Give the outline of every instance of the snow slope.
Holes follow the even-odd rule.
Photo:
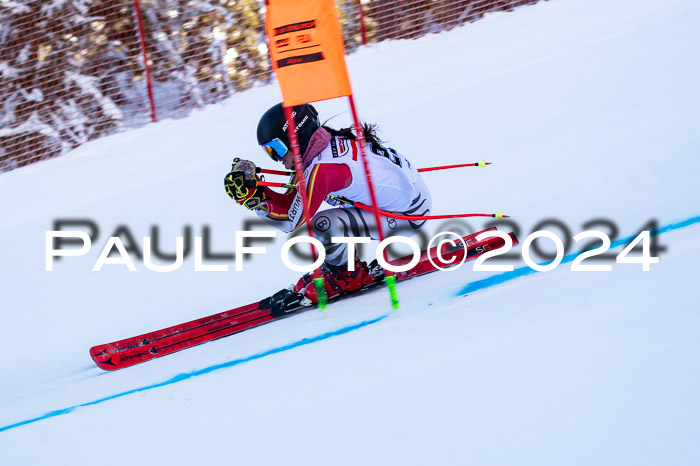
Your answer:
[[[671,226],[657,237],[665,251],[649,273],[634,265],[614,264],[612,272],[572,273],[568,262],[549,272],[526,275],[515,270],[504,283],[478,281],[492,275],[465,268],[413,280],[399,287],[401,313],[391,313],[384,289],[333,304],[325,314],[314,311],[115,373],[102,373],[88,357],[88,347],[217,312],[258,299],[292,282],[298,274],[285,269],[278,258],[283,236],[237,273],[231,260],[228,272],[195,272],[191,255],[177,272],[158,274],[136,260],[137,273],[115,264],[90,272],[108,235],[124,225],[138,241],[158,226],[162,250],[171,251],[187,225],[197,237],[209,226],[213,252],[234,252],[234,235],[252,215],[229,201],[220,184],[234,155],[271,167],[254,139],[258,116],[280,98],[275,85],[255,89],[181,120],[165,121],[87,144],[66,156],[0,175],[0,456],[3,465],[184,464],[379,464],[698,465],[700,320],[694,292],[698,282],[700,192],[698,188],[700,99],[700,5],[692,0],[552,0],[419,40],[381,43],[352,54],[348,61],[361,116],[380,123],[383,136],[418,166],[488,160],[490,168],[427,173],[437,213],[502,211],[513,216],[523,240],[542,219],[558,219],[576,235],[593,219],[613,220],[620,237],[634,236],[650,219]],[[44,235],[57,219],[92,219],[101,229],[89,256],[57,260],[53,273],[44,271]],[[350,121],[344,101],[320,102],[319,109],[338,128]],[[481,229],[483,220],[450,227]]]

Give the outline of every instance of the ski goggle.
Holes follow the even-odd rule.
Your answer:
[[[278,138],[276,138],[271,141],[262,145],[262,147],[268,155],[275,161],[281,161],[288,151],[288,149],[284,142]]]

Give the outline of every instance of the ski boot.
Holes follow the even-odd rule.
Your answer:
[[[354,271],[348,271],[346,266],[332,266],[324,263],[320,268],[324,281],[327,299],[345,293],[350,293],[376,284],[383,279],[384,271],[374,260],[368,268],[366,263],[356,259],[356,266]],[[296,284],[284,289],[261,301],[259,305],[261,309],[271,309],[271,316],[278,317],[293,312],[302,307],[306,307],[318,302],[318,294],[313,281],[313,273],[307,273],[301,277]]]
[[[325,263],[321,266],[320,270],[323,277],[327,298],[331,298],[341,294],[353,292],[369,286],[375,283],[376,277],[370,274],[370,270],[365,262],[356,259],[355,271],[348,271],[347,265],[339,266],[333,266]],[[308,273],[301,277],[292,290],[303,295],[314,303],[318,303],[318,294],[313,282],[313,273]]]

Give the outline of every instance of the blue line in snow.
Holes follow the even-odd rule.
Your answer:
[[[351,332],[358,329],[371,325],[389,317],[389,313],[374,319],[347,326],[337,330],[329,332],[309,338],[305,338],[295,342],[246,357],[211,366],[191,372],[179,374],[166,381],[130,390],[96,400],[67,408],[49,412],[39,417],[22,421],[9,425],[0,427],[0,432],[8,430],[46,419],[70,413],[78,408],[94,405],[132,394],[142,392],[180,382],[195,377],[238,365],[247,362],[275,354]]]
[[[479,290],[507,282],[519,278],[536,273],[538,272],[528,266],[523,266],[512,271],[506,272],[483,279],[471,282],[466,285],[455,293],[455,296],[461,296]],[[671,231],[676,230],[700,223],[700,216],[696,216],[691,218],[664,226],[651,232],[651,236],[654,236]],[[610,249],[627,244],[633,240],[638,235],[633,235],[611,242]],[[564,256],[562,263],[572,262],[581,252],[577,252]]]
[[[362,322],[345,327],[335,331],[322,334],[315,337],[302,339],[296,342],[247,357],[207,367],[193,372],[180,374],[166,381],[134,389],[89,402],[63,409],[52,411],[39,417],[0,427],[0,432],[71,412],[78,408],[99,404],[110,400],[176,383],[205,374],[234,366],[250,361],[330,338],[335,336],[344,334],[375,323],[387,318],[388,314],[372,320]],[[459,296],[506,282],[524,276],[536,273],[536,271],[526,266],[484,279],[471,282],[457,292],[454,296]],[[700,215],[685,220],[667,225],[651,232],[652,236],[683,228],[700,223]],[[629,243],[638,235],[634,235],[611,242],[611,249]],[[579,253],[568,254],[563,258],[562,263],[572,262]]]

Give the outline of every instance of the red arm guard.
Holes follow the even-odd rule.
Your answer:
[[[319,163],[314,168],[308,180],[308,190],[310,206],[309,213],[312,217],[317,212],[327,195],[331,193],[348,187],[352,182],[352,175],[349,167],[343,164],[331,164]],[[267,198],[267,207],[261,207],[262,210],[266,210],[269,217],[280,220],[284,219],[288,219],[288,212],[296,194],[296,189],[290,189],[284,194],[275,192],[266,187],[265,194]],[[306,219],[302,219],[294,228],[298,228]]]

